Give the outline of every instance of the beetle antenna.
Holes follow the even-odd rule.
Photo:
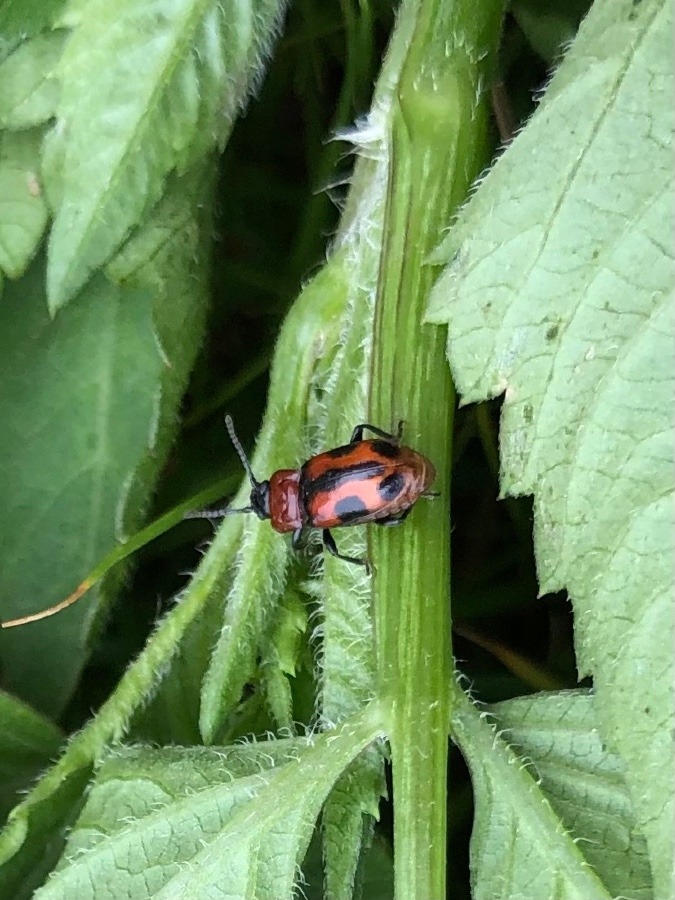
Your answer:
[[[254,508],[249,506],[242,508],[226,508],[210,510],[196,510],[185,513],[183,519],[198,519],[217,520],[236,513],[245,513],[254,512]]]
[[[225,422],[228,433],[236,451],[249,478],[253,486],[257,487],[259,484],[253,473],[247,456],[236,434],[231,416],[228,413],[225,417]],[[239,511],[245,512],[252,511],[251,509],[247,508]]]

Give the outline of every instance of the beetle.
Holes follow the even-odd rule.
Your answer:
[[[337,548],[330,529],[373,522],[383,526],[395,526],[403,522],[420,496],[431,497],[438,495],[429,490],[436,475],[434,465],[421,454],[401,444],[403,421],[399,422],[397,435],[393,435],[368,423],[359,424],[354,429],[349,443],[314,456],[297,469],[279,469],[268,480],[259,481],[255,478],[248,458],[236,434],[231,416],[227,415],[225,421],[228,433],[251,484],[250,505],[236,509],[228,508],[188,514],[192,517],[213,519],[236,513],[254,513],[262,520],[269,519],[274,530],[280,533],[292,532],[293,549],[298,549],[307,529],[321,529],[324,548],[338,559],[369,568],[368,560],[344,555]],[[366,430],[375,435],[375,439],[363,439]]]

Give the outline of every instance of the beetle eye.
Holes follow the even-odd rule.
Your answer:
[[[265,519],[270,518],[270,514],[269,491],[270,485],[269,481],[264,481],[256,484],[251,493],[250,502],[252,509],[260,519]]]

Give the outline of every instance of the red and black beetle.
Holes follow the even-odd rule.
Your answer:
[[[235,513],[253,512],[261,519],[270,519],[273,529],[281,533],[292,532],[294,549],[300,545],[304,531],[310,528],[322,529],[323,546],[334,556],[348,562],[368,566],[368,560],[346,556],[339,552],[329,529],[372,522],[380,525],[391,526],[402,523],[420,496],[435,496],[429,489],[435,477],[435,467],[426,457],[400,443],[404,422],[399,422],[397,436],[366,423],[356,426],[348,444],[325,452],[311,458],[299,469],[282,469],[273,473],[269,480],[259,481],[254,476],[249,461],[235,432],[232,420],[228,414],[225,419],[228,432],[251,483],[250,505],[240,509],[224,509],[197,513],[199,517],[216,518]],[[367,440],[362,437],[365,429],[376,435],[375,439]]]

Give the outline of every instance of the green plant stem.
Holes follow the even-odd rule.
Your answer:
[[[391,703],[390,737],[393,777],[395,881],[396,899],[445,897],[447,752],[452,660],[449,590],[450,584],[450,472],[454,393],[444,356],[445,333],[421,323],[436,271],[426,263],[453,211],[463,201],[471,181],[487,161],[487,101],[481,90],[497,42],[502,10],[499,0],[483,3],[479,13],[469,0],[412,0],[401,9],[401,17],[413,17],[415,24],[392,110],[391,155],[376,314],[370,408],[371,420],[386,426],[405,418],[404,440],[434,460],[438,472],[435,487],[442,495],[435,503],[420,501],[407,528],[373,530],[371,556],[375,565],[375,612],[379,690]]]

